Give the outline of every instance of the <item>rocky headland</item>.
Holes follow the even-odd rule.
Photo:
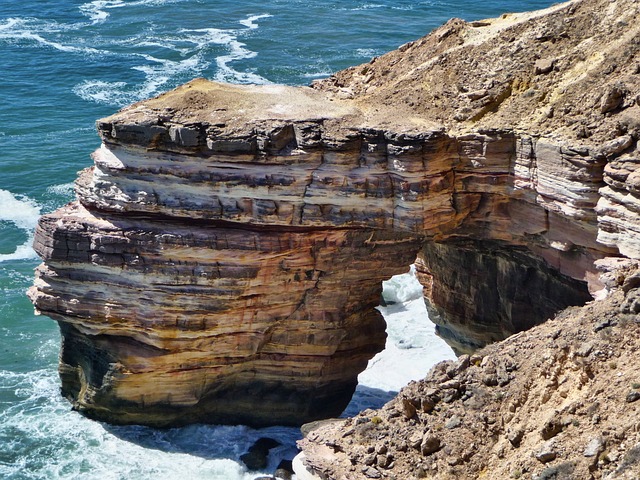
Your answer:
[[[303,442],[305,467],[322,478],[506,478],[538,472],[536,467],[573,469],[574,478],[600,477],[635,461],[637,418],[634,396],[637,366],[637,265],[640,258],[640,6],[633,0],[576,0],[543,10],[469,23],[455,19],[421,39],[308,87],[224,85],[198,79],[158,97],[135,104],[96,123],[103,143],[77,181],[77,200],[40,220],[34,246],[43,259],[30,295],[38,311],[58,321],[63,337],[60,367],[63,393],[86,415],[111,422],[165,426],[196,422],[295,424],[339,414],[355,389],[357,375],[385,342],[384,323],[377,310],[382,281],[415,262],[431,316],[442,334],[462,356],[458,363],[438,365],[423,382],[412,385],[381,410],[317,430]],[[585,305],[560,313],[556,320],[475,353],[478,348],[540,324],[567,307]],[[595,455],[582,455],[583,436],[593,438]],[[555,424],[553,435],[539,434],[541,417]],[[541,435],[552,454],[536,459]],[[558,471],[539,478],[568,478]]]
[[[427,479],[489,479],[580,480],[585,479],[634,480],[640,477],[640,333],[640,272],[632,270],[624,274],[623,286],[604,300],[593,302],[586,306],[569,308],[544,324],[489,346],[471,355],[462,355],[456,360],[438,363],[421,382],[413,382],[402,390],[396,398],[378,410],[367,410],[352,418],[327,424],[314,430],[298,444],[304,452],[294,461],[302,480],[317,479],[360,480],[382,478],[402,480]]]

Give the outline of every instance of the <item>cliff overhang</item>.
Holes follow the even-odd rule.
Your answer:
[[[455,19],[417,42],[308,87],[225,85],[198,79],[160,96],[131,106],[96,123],[103,145],[93,154],[94,166],[79,174],[76,201],[41,219],[34,246],[44,260],[30,294],[37,310],[59,321],[63,337],[60,371],[65,395],[86,415],[112,422],[167,426],[199,421],[254,424],[295,424],[340,413],[353,393],[357,374],[384,344],[384,323],[375,308],[380,297],[380,282],[415,262],[433,316],[442,334],[462,353],[537,324],[568,305],[577,305],[617,287],[616,263],[640,258],[639,114],[638,9],[634,2],[573,1],[542,11],[469,24]]]

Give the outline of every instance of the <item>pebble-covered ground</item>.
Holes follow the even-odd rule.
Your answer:
[[[307,458],[305,462],[328,479],[348,479],[387,478],[401,480],[423,478],[446,479],[591,479],[628,480],[640,478],[640,301],[640,270],[619,274],[611,281],[619,286],[609,297],[582,307],[569,308],[547,323],[489,346],[473,355],[438,363],[424,380],[411,383],[393,400],[378,410],[367,410],[355,417],[314,430],[300,443]]]

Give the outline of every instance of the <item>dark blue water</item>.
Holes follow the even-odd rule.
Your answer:
[[[425,34],[454,15],[469,20],[549,6],[552,0],[507,1],[499,0],[362,1],[272,0],[263,1],[195,0],[98,0],[88,3],[76,0],[0,0],[0,293],[0,478],[23,479],[126,479],[163,478],[232,480],[253,477],[236,461],[257,436],[267,434],[285,442],[276,455],[290,456],[297,432],[282,427],[259,433],[244,427],[218,427],[200,426],[164,431],[132,427],[116,429],[79,417],[59,395],[56,369],[59,335],[54,321],[36,316],[24,293],[32,281],[32,269],[39,263],[29,245],[38,214],[49,212],[73,198],[72,185],[76,172],[90,164],[89,154],[100,144],[94,130],[94,121],[131,102],[160,93],[198,76],[236,83],[283,83],[301,85],[340,69],[363,62]]]

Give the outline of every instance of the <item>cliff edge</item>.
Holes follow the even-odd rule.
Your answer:
[[[597,479],[636,479],[640,473],[640,441],[638,403],[640,396],[640,323],[640,273],[636,267],[625,271],[622,286],[605,300],[567,309],[552,320],[457,360],[438,363],[423,380],[411,383],[380,410],[366,410],[355,417],[314,430],[300,444],[304,454],[297,461],[316,473],[312,478],[353,480],[374,478],[419,479]]]
[[[266,424],[295,424],[339,414],[348,402],[367,360],[384,346],[384,322],[376,309],[383,280],[415,263],[431,316],[443,337],[461,354],[538,325],[566,307],[609,296],[625,277],[618,269],[640,259],[640,151],[639,7],[633,0],[576,0],[540,11],[469,23],[453,20],[424,38],[308,87],[225,85],[198,79],[160,96],[132,105],[96,123],[103,145],[93,154],[94,166],[81,172],[76,184],[77,200],[40,220],[33,244],[43,260],[29,294],[39,312],[58,321],[63,336],[60,366],[63,394],[85,415],[110,422],[168,426],[196,422]]]

